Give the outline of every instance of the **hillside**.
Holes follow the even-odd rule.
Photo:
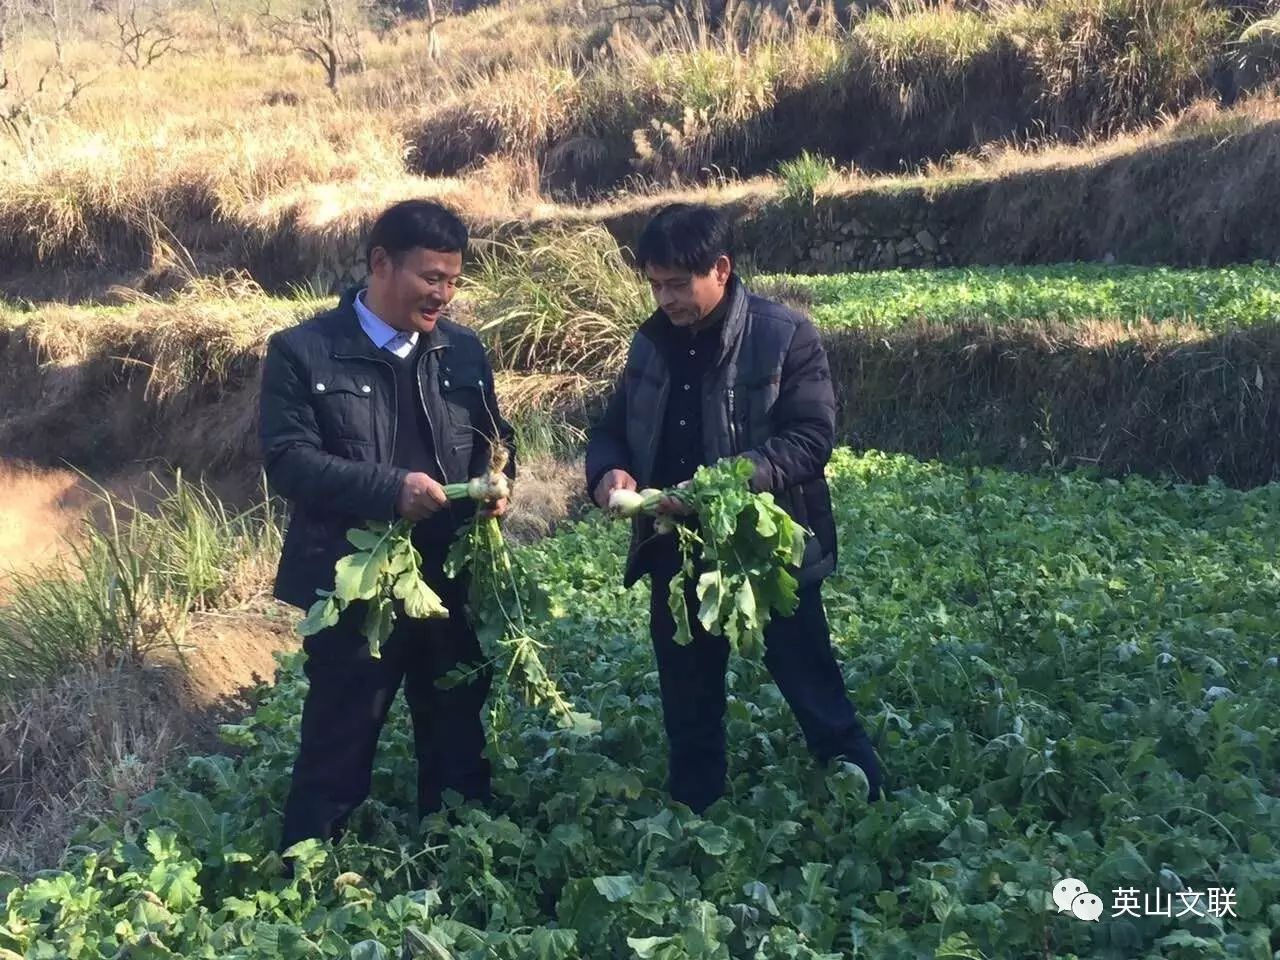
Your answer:
[[[846,197],[888,222],[920,220],[921,203],[967,228],[948,252],[952,262],[1045,262],[1113,256],[1138,262],[1221,263],[1272,256],[1280,241],[1272,202],[1276,109],[1264,95],[1276,61],[1259,9],[1177,0],[1064,1],[972,7],[902,3],[865,13],[812,10],[798,19],[748,5],[717,32],[692,24],[613,19],[608,7],[510,0],[448,17],[432,31],[414,19],[349,21],[349,48],[335,87],[273,22],[244,9],[235,16],[178,9],[166,21],[182,45],[143,69],[124,62],[94,15],[57,47],[37,17],[14,31],[0,55],[14,81],[0,95],[12,118],[0,145],[0,292],[38,299],[101,298],[113,282],[162,290],[180,275],[246,268],[268,287],[329,282],[354,262],[362,227],[391,199],[407,195],[437,196],[462,209],[483,232],[511,221],[610,221],[663,192],[703,190],[721,203],[818,194]],[[823,252],[829,237],[806,237],[799,254],[774,255],[773,269],[859,267]],[[1146,226],[1128,223],[1116,199],[1136,189],[1157,218]],[[761,237],[774,232],[776,213],[763,217]]]

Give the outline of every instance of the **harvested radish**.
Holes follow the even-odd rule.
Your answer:
[[[642,491],[633,491],[622,489],[615,489],[610,495],[607,508],[616,515],[624,517],[631,517],[641,513],[653,513],[663,496],[663,491],[652,488],[648,488]]]
[[[738,651],[750,657],[763,653],[763,631],[773,614],[789,615],[795,609],[798,585],[793,572],[803,557],[806,531],[776,503],[770,493],[751,493],[750,483],[755,467],[748,459],[737,458],[698,468],[691,481],[669,490],[615,491],[610,495],[609,512],[617,516],[633,516],[641,512],[653,514],[664,497],[678,500],[696,516],[697,524],[678,523],[660,514],[655,521],[656,534],[677,533],[682,565],[670,582],[669,604],[676,623],[676,642],[684,644],[692,641],[690,617],[685,594],[685,584],[696,579],[697,619],[709,634],[727,637]]]
[[[505,474],[491,470],[487,475],[473,478],[466,482],[446,485],[444,489],[449,500],[471,499],[480,502],[490,502],[510,498],[510,486]]]
[[[540,659],[541,644],[532,637],[524,613],[531,604],[541,610],[549,606],[536,582],[520,568],[507,545],[496,517],[478,514],[457,531],[444,571],[451,578],[469,575],[468,612],[488,661],[484,664],[459,665],[441,681],[446,685],[467,682],[480,667],[493,666],[496,683],[491,708],[491,721],[498,721],[504,712],[503,694],[514,685],[528,702],[548,710],[559,726],[578,734],[596,733],[600,724],[589,715],[575,710]],[[366,601],[369,607],[362,630],[374,658],[391,634],[396,618],[394,600],[400,599],[408,617],[448,617],[449,610],[421,576],[422,558],[412,542],[413,522],[401,520],[394,523],[376,522],[348,531],[348,539],[358,551],[337,561],[335,590],[323,592],[296,629],[305,637],[332,626],[351,602]],[[469,499],[485,504],[510,497],[510,484],[504,472],[509,456],[504,444],[493,441],[488,473],[465,482],[444,486],[449,500]],[[501,723],[490,722],[490,738],[494,741]]]

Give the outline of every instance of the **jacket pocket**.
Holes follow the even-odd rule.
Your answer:
[[[739,377],[730,388],[733,399],[730,425],[739,450],[754,448],[765,442],[771,434],[771,411],[779,395],[780,385],[780,373],[774,372],[769,374]]]
[[[337,453],[336,446],[344,442],[373,444],[375,438],[374,425],[374,397],[377,386],[372,377],[353,376],[346,373],[320,373],[313,376],[310,386],[311,401],[326,447]]]
[[[496,431],[496,425],[490,423],[490,415],[486,412],[485,389],[482,366],[470,363],[461,364],[451,363],[440,370],[438,387],[448,422],[442,437],[437,441],[459,473],[467,473],[474,448],[481,446],[487,448],[487,438]],[[496,419],[496,409],[492,414]]]

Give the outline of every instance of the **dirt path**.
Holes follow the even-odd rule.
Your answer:
[[[88,508],[92,498],[75,473],[63,470],[49,470],[0,459],[0,598],[14,572],[53,559]]]
[[[0,702],[0,867],[25,874],[55,865],[76,827],[108,814],[154,787],[162,773],[188,754],[226,749],[216,736],[219,723],[239,721],[253,706],[253,691],[274,679],[277,653],[298,649],[293,613],[263,597],[241,609],[191,614],[182,650],[157,650],[142,665],[84,666]],[[13,587],[14,577],[54,561],[76,538],[82,522],[98,500],[93,484],[71,471],[42,469],[0,458],[0,605]],[[127,502],[136,493],[144,503],[153,478],[142,473],[114,477],[104,485]]]
[[[300,640],[293,631],[294,612],[266,601],[246,611],[217,612],[195,615],[189,627],[182,652],[158,651],[152,657],[154,664],[167,671],[183,702],[183,711],[191,749],[220,749],[216,735],[218,723],[237,721],[253,708],[253,693],[258,686],[273,683],[276,669],[276,654],[300,650]]]

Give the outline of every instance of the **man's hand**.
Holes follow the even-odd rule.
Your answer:
[[[656,509],[657,514],[672,517],[686,517],[694,514],[695,510],[683,501],[675,497],[667,496],[658,502]],[[685,489],[690,485],[690,481],[684,481],[677,485],[677,489]]]
[[[494,501],[488,501],[480,505],[478,513],[482,517],[487,518],[492,517],[497,518],[505,515],[508,507],[508,498],[502,498]]]
[[[618,489],[634,491],[638,488],[635,480],[627,471],[620,469],[612,469],[605,473],[598,483],[593,495],[594,502],[602,509],[607,509],[610,495],[613,491]]]
[[[426,473],[410,472],[404,479],[397,502],[397,510],[401,517],[416,522],[434,514],[448,502],[444,488]]]

